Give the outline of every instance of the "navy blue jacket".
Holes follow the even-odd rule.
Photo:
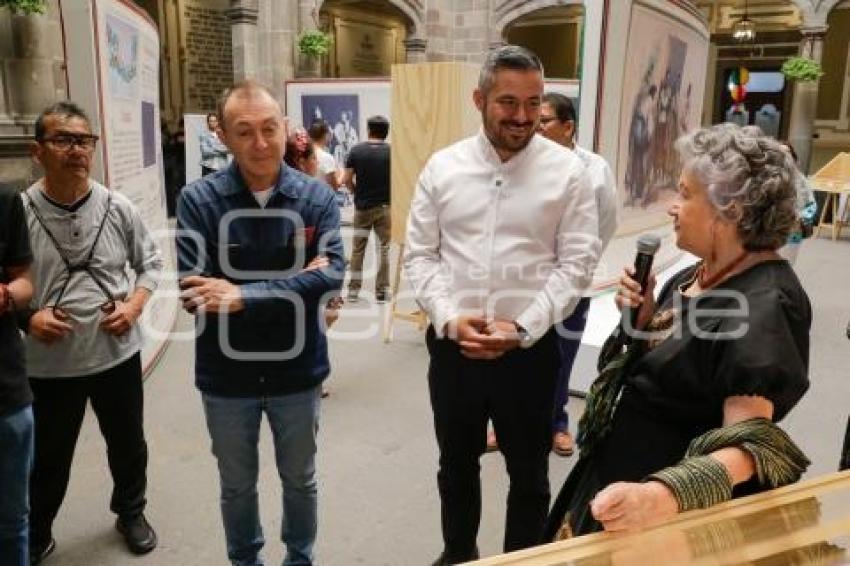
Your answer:
[[[321,306],[342,287],[345,265],[339,227],[339,212],[332,190],[323,183],[282,164],[280,175],[265,208],[261,208],[245,184],[235,161],[227,168],[197,180],[182,190],[178,201],[176,245],[180,278],[197,274],[225,279],[240,286],[245,309],[233,314],[199,314],[196,318],[198,336],[196,342],[196,385],[202,392],[231,397],[249,397],[292,393],[313,387],[322,381],[330,371],[326,338],[320,324]],[[301,271],[317,255],[327,256],[331,264],[327,268],[306,272]]]

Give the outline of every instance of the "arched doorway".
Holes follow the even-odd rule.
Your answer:
[[[352,77],[389,77],[392,64],[406,62],[405,41],[414,24],[408,15],[388,0],[324,0],[319,14],[321,27],[329,31],[333,37],[333,45],[328,61],[329,67],[327,76],[343,78]]]
[[[700,0],[697,5],[709,20],[711,35],[711,53],[706,84],[705,108],[711,113],[706,114],[711,123],[730,122],[759,125],[765,132],[778,138],[785,138],[788,132],[793,89],[780,72],[782,63],[788,58],[797,54],[801,37],[799,31],[802,24],[802,14],[798,7],[789,0],[758,0],[734,2],[722,2],[718,0]],[[746,98],[742,103],[733,102],[729,84],[737,77],[741,67],[748,69],[749,75]],[[736,23],[745,18],[755,23],[755,38],[751,41],[738,41],[733,35]]]
[[[580,77],[582,30],[584,14],[584,7],[578,4],[565,6],[552,6],[533,11],[521,16],[505,26],[503,36],[508,43],[525,46],[535,52],[541,58],[547,78],[571,79]]]

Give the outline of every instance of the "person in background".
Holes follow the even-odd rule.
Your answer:
[[[316,175],[319,167],[318,154],[315,146],[306,132],[303,128],[296,128],[287,136],[284,157],[284,162],[291,167],[311,177],[320,178]]]
[[[32,406],[32,393],[27,379],[23,345],[15,317],[17,311],[27,306],[34,292],[28,270],[32,259],[25,213],[18,192],[11,187],[0,184],[0,564],[7,566],[29,566],[29,477],[34,451],[34,432]]]
[[[229,153],[228,149],[221,141],[218,134],[218,118],[215,113],[211,113],[206,116],[207,130],[199,135],[199,140],[201,156],[201,162],[202,176],[218,171],[227,166]]]
[[[341,184],[342,173],[334,158],[327,150],[328,144],[332,135],[328,124],[323,120],[316,120],[309,126],[308,133],[317,156],[318,164],[317,172],[313,175],[327,183],[330,187],[336,191],[340,190]]]
[[[319,155],[319,149],[303,128],[296,128],[287,138],[284,160],[288,165],[312,177],[322,178],[315,175],[320,166]],[[339,312],[345,301],[339,296],[334,296],[325,304],[324,316],[326,328],[330,328],[339,318]],[[322,394],[323,398],[328,396],[328,390],[323,385]]]
[[[121,192],[109,189],[89,177],[98,136],[92,134],[89,120],[81,108],[71,102],[60,102],[44,110],[35,121],[32,154],[46,174],[23,193],[33,254],[32,273],[37,290],[28,308],[19,311],[19,327],[26,332],[27,370],[34,396],[35,456],[30,487],[31,508],[30,535],[31,561],[38,563],[55,549],[52,526],[66,493],[75,448],[87,405],[91,404],[106,444],[108,462],[114,484],[109,508],[118,516],[115,524],[132,554],[146,554],[157,546],[157,536],[145,517],[148,451],[143,428],[142,335],[138,321],[161,276],[163,259],[135,205]],[[132,281],[127,271],[135,272]]]
[[[585,167],[593,188],[597,207],[599,236],[601,243],[600,255],[604,251],[617,229],[617,200],[615,179],[610,167],[602,157],[577,145],[574,140],[577,126],[577,118],[574,106],[568,97],[559,93],[549,92],[544,95],[540,115],[540,134],[568,148],[580,158]],[[585,329],[591,297],[586,296],[581,298],[571,315],[559,325],[558,345],[561,359],[557,382],[553,424],[553,451],[560,456],[571,456],[574,450],[573,439],[569,431],[567,407],[570,374],[581,343],[581,337]]]
[[[786,245],[779,249],[779,254],[785,258],[793,267],[796,262],[803,240],[811,236],[816,219],[817,209],[817,204],[814,193],[808,181],[801,171],[797,167],[795,180],[796,190],[796,208],[799,221],[789,235]],[[782,144],[793,158],[795,164],[798,164],[798,157],[792,145],[784,140]]]
[[[625,531],[645,528],[673,518],[679,512],[708,507],[736,497],[770,489],[796,481],[809,465],[808,459],[776,424],[788,414],[808,389],[809,337],[812,315],[810,301],[790,265],[777,254],[796,222],[796,168],[788,152],[774,139],[728,123],[693,131],[675,143],[683,164],[677,195],[669,208],[678,247],[700,258],[700,262],[675,274],[655,298],[653,275],[642,289],[629,266],[621,279],[616,301],[619,308],[637,309],[636,332],[617,328],[605,343],[599,358],[600,374],[590,388],[577,434],[581,456],[564,483],[547,520],[544,542],[599,531]],[[624,335],[631,339],[624,350]]]
[[[161,116],[161,144],[163,167],[163,177],[166,202],[167,217],[171,218],[175,215],[176,199],[177,195],[182,184],[177,186],[175,182],[175,170],[177,157],[175,154],[176,149],[175,144],[175,138],[170,131],[167,120]]]
[[[368,139],[354,146],[348,155],[342,183],[353,192],[355,209],[353,221],[354,234],[350,265],[351,272],[348,296],[351,302],[357,302],[362,282],[362,271],[364,256],[370,235],[373,231],[377,239],[379,264],[375,282],[375,300],[380,303],[389,299],[389,247],[391,231],[390,146],[386,141],[390,126],[389,122],[385,117],[377,115],[369,118],[367,122]]]

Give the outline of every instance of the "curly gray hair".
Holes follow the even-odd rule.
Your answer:
[[[797,219],[795,206],[796,194],[796,166],[787,150],[777,141],[763,134],[759,128],[753,126],[743,127],[727,123],[700,129],[685,135],[676,141],[676,148],[682,158],[684,169],[692,173],[706,189],[709,199],[723,217],[736,224],[744,248],[748,250],[774,250],[784,245]]]

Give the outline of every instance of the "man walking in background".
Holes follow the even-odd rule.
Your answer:
[[[354,193],[355,211],[353,221],[354,235],[350,266],[350,276],[348,298],[351,302],[357,302],[362,284],[362,267],[367,244],[371,231],[377,238],[379,264],[375,284],[375,294],[377,302],[383,302],[389,299],[389,247],[391,232],[390,199],[390,146],[386,141],[389,131],[389,122],[384,116],[373,116],[367,120],[368,140],[354,146],[348,156],[342,182]]]

